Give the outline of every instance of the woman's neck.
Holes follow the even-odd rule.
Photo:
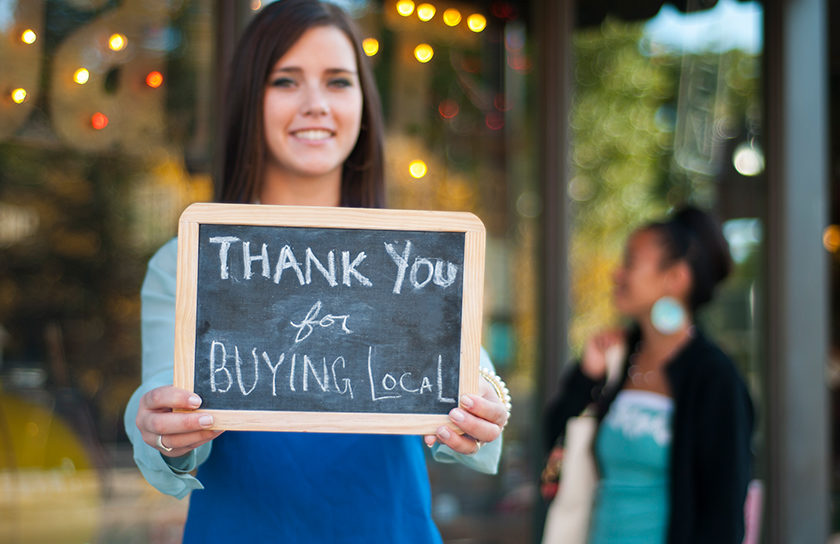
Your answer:
[[[669,334],[664,334],[656,329],[648,319],[640,324],[641,334],[641,344],[639,350],[640,355],[650,364],[654,366],[664,365],[693,337],[694,331],[694,326],[692,322],[688,321],[676,332]]]
[[[341,170],[323,176],[315,177],[295,175],[291,173],[268,167],[264,176],[259,198],[260,204],[312,206],[340,206]]]

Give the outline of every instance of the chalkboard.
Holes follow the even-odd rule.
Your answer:
[[[484,226],[469,213],[227,204],[193,204],[182,213],[179,227],[174,384],[202,396],[201,411],[213,414],[216,429],[427,434],[448,421],[448,412],[457,405],[459,396],[477,391],[484,253]]]

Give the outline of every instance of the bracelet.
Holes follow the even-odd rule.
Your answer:
[[[484,378],[494,389],[497,395],[504,405],[509,416],[512,408],[511,398],[509,390],[505,383],[493,370],[481,367],[479,369],[480,376]]]

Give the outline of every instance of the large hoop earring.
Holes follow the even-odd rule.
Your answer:
[[[675,298],[668,296],[664,296],[657,300],[654,304],[651,310],[651,320],[652,324],[656,330],[663,334],[670,335],[676,333],[684,326],[687,321],[687,312],[681,303]]]

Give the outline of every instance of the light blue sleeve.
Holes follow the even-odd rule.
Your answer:
[[[173,239],[158,250],[149,262],[146,276],[141,291],[142,310],[141,317],[142,351],[142,383],[129,400],[124,417],[125,430],[133,447],[134,459],[142,474],[150,484],[162,492],[182,499],[193,490],[203,488],[202,484],[189,473],[208,458],[212,447],[210,441],[186,455],[176,458],[165,457],[157,450],[144,442],[135,422],[141,396],[156,387],[173,384],[176,273],[177,265],[177,239]]]
[[[444,463],[459,463],[479,472],[490,474],[496,474],[498,471],[498,466],[502,451],[503,436],[501,434],[497,439],[482,446],[478,453],[471,455],[462,454],[455,451],[443,444],[437,443],[432,447],[432,456],[436,461]],[[486,351],[482,347],[480,358],[480,366],[489,369],[495,369]]]

